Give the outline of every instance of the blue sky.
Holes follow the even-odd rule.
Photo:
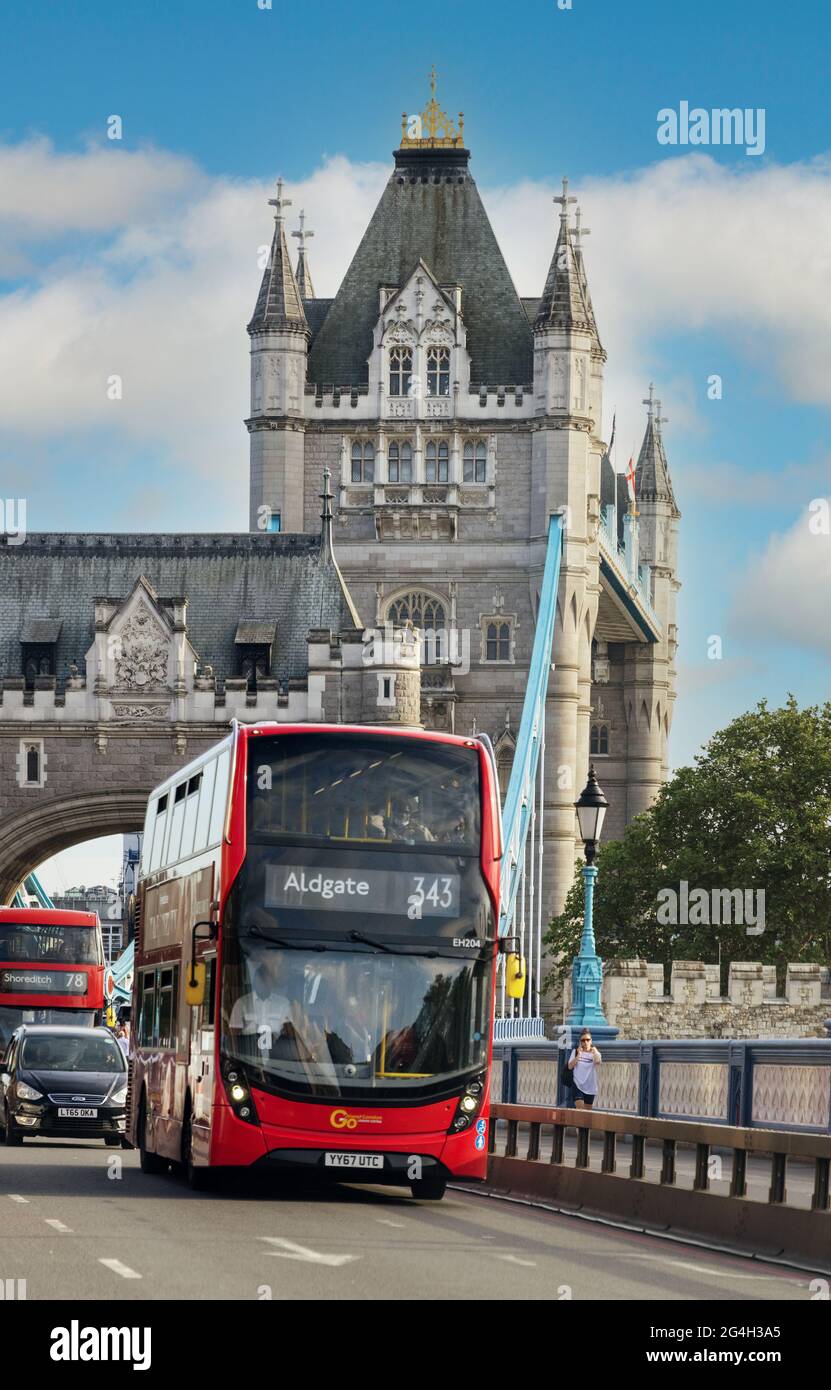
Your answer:
[[[319,294],[334,292],[383,185],[404,112],[424,106],[431,63],[438,68],[438,97],[451,114],[463,108],[475,175],[521,294],[534,294],[542,283],[554,236],[553,192],[567,171],[593,232],[585,251],[600,331],[608,351],[605,426],[618,410],[618,465],[640,441],[646,385],[653,379],[669,419],[665,438],[682,513],[681,681],[672,744],[673,762],[687,761],[712,731],[761,697],[823,700],[829,689],[831,538],[808,535],[806,509],[831,490],[831,159],[826,74],[831,12],[748,0],[701,0],[690,6],[603,0],[500,5],[453,0],[433,10],[377,3],[258,7],[257,0],[51,3],[7,8],[0,22],[0,381],[0,495],[27,495],[30,529],[220,529],[247,526],[246,322],[258,284],[257,248],[269,235],[268,187],[280,172],[317,231],[310,256]],[[687,100],[691,106],[765,109],[765,154],[751,158],[741,146],[665,147],[656,141],[657,112]],[[99,385],[113,371],[124,375],[124,406],[104,406]],[[123,140],[106,140],[106,120],[122,117]],[[722,661],[706,659],[711,635],[723,638]],[[719,373],[723,399],[708,400],[707,381]]]

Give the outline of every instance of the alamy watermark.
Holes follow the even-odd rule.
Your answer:
[[[761,935],[765,929],[765,889],[718,889],[690,888],[687,880],[680,880],[679,889],[662,888],[657,895],[660,905],[657,912],[657,922],[662,925],[700,926],[715,925],[744,925],[748,936]]]
[[[25,542],[27,533],[27,504],[26,499],[0,498],[0,534],[5,534],[10,545],[20,545]]]
[[[663,145],[691,145],[695,146],[744,145],[747,156],[760,156],[765,152],[765,108],[715,108],[711,110],[695,107],[691,109],[688,101],[682,100],[677,111],[672,108],[662,108],[657,114],[657,141]]]
[[[448,628],[402,629],[388,621],[381,627],[365,629],[362,656],[364,666],[384,666],[398,664],[402,649],[413,648],[417,640],[419,649],[421,667],[445,665],[453,666],[454,674],[464,675],[470,672],[471,633],[468,629]]]

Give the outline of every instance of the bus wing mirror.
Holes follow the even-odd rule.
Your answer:
[[[185,1000],[187,1005],[198,1007],[204,1004],[205,1000],[207,971],[206,963],[202,961],[192,963],[186,980],[185,991]]]
[[[186,982],[186,1004],[198,1006],[204,1003],[205,993],[206,967],[204,962],[197,962],[196,955],[197,932],[200,927],[205,927],[209,929],[207,938],[201,939],[215,939],[218,933],[218,924],[213,921],[199,921],[193,925],[191,945],[191,961]]]
[[[516,953],[511,953],[506,957],[505,972],[506,991],[509,998],[520,999],[524,996],[526,985],[526,962],[524,957]]]

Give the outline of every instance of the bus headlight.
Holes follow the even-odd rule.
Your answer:
[[[21,1099],[33,1101],[43,1099],[42,1093],[23,1082],[17,1080],[16,1087],[17,1096]]]
[[[449,1133],[457,1133],[468,1128],[481,1108],[485,1092],[484,1083],[482,1077],[477,1077],[468,1082],[459,1100],[455,1114],[449,1129]]]
[[[221,1073],[227,1098],[236,1117],[250,1124],[259,1124],[257,1112],[252,1098],[244,1069],[238,1062],[226,1058],[222,1060]]]

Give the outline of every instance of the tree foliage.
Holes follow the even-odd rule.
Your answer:
[[[673,959],[720,960],[760,960],[782,969],[787,962],[831,962],[831,703],[802,709],[791,696],[783,708],[770,710],[765,701],[715,734],[690,766],[682,767],[663,788],[652,807],[629,824],[622,840],[603,844],[598,852],[594,915],[598,952],[603,957],[643,957],[668,963]],[[745,923],[663,923],[666,889],[681,893],[682,881],[693,889],[764,891],[764,932],[749,935]],[[552,985],[566,974],[579,945],[583,908],[583,887],[579,866],[562,914],[552,920],[545,940],[549,956],[557,959],[547,982]]]

